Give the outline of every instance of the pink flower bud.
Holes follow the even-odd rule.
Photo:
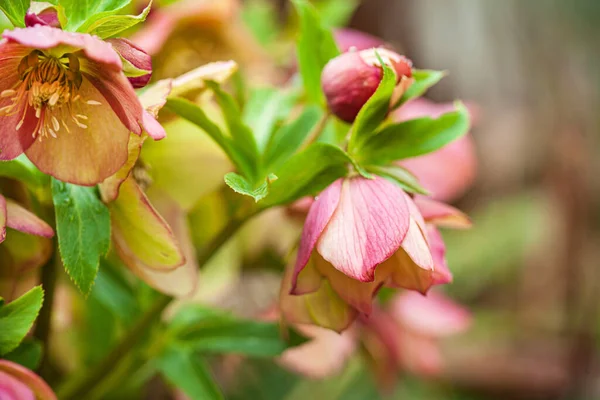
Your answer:
[[[152,57],[139,47],[129,40],[121,38],[106,40],[111,43],[115,51],[127,62],[137,70],[147,71],[146,74],[139,76],[132,76],[128,74],[127,65],[124,65],[123,71],[134,88],[141,88],[146,86],[150,80],[152,75]]]
[[[337,117],[347,122],[352,123],[363,106],[376,91],[383,76],[383,70],[379,62],[377,53],[385,63],[396,71],[398,84],[405,77],[412,78],[412,62],[407,58],[387,49],[377,48],[345,53],[329,61],[323,70],[321,78],[322,88],[325,94],[329,108]]]
[[[47,3],[35,2],[28,10],[25,16],[24,22],[26,27],[32,27],[36,25],[42,25],[60,28],[60,23],[58,19],[57,12],[56,10],[51,4]]]

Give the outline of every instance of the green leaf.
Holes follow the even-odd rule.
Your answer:
[[[298,118],[289,124],[285,125],[275,132],[266,150],[264,157],[266,168],[274,169],[278,168],[299,149],[303,142],[307,138],[323,117],[324,112],[317,106],[308,106]]]
[[[48,176],[39,171],[35,166],[24,154],[15,159],[8,161],[4,161],[0,162],[0,176],[14,179],[22,181],[32,188],[38,188],[47,184]]]
[[[42,355],[42,346],[41,342],[35,339],[25,339],[18,347],[9,353],[3,356],[4,359],[17,363],[29,369],[34,370],[38,368],[40,364]]]
[[[224,178],[226,184],[232,189],[236,192],[245,195],[252,197],[257,202],[261,200],[267,196],[269,189],[270,180],[277,177],[272,176],[264,180],[264,182],[256,188],[243,177],[241,175],[231,172],[226,174]]]
[[[415,80],[412,84],[406,91],[396,104],[394,104],[393,109],[395,109],[410,100],[424,95],[427,90],[439,82],[442,78],[446,76],[446,72],[442,71],[428,70],[421,70],[413,69],[413,79]]]
[[[365,168],[372,173],[387,178],[401,186],[406,191],[419,194],[427,195],[431,194],[419,184],[418,178],[405,168],[397,165],[388,165],[386,166],[374,166]]]
[[[139,15],[114,15],[114,13],[110,11],[98,14],[86,21],[86,22],[80,29],[81,31],[96,35],[103,39],[113,37],[122,32],[146,20],[152,6],[152,0],[148,4]]]
[[[268,198],[263,201],[263,206],[271,206],[289,203],[308,195],[314,195],[339,178],[345,176],[348,172],[348,165],[352,163],[352,159],[338,147],[328,144],[316,143],[292,157],[278,169],[274,171],[278,179],[272,182]]]
[[[8,353],[17,348],[31,328],[42,306],[44,294],[44,292],[41,286],[36,286],[17,299],[7,304],[4,304],[0,309],[0,355]]]
[[[306,94],[309,101],[317,104],[324,105],[325,101],[321,88],[320,78],[322,70],[329,60],[340,54],[331,30],[324,26],[316,9],[307,0],[292,0],[300,19],[300,32],[297,44],[297,52],[299,68]]]
[[[461,103],[457,103],[456,110],[445,114],[436,119],[427,117],[415,119],[387,126],[377,133],[358,151],[356,156],[357,160],[365,165],[384,165],[396,160],[411,158],[432,152],[454,141],[467,133],[469,129],[469,114],[465,106]]]
[[[389,67],[380,59],[380,63],[383,68],[383,77],[377,89],[361,109],[353,125],[349,142],[349,151],[352,155],[354,150],[366,142],[385,119],[389,112],[391,99],[396,85],[397,77],[395,71]]]
[[[176,347],[167,347],[156,361],[158,369],[169,382],[180,389],[192,399],[220,400],[225,398],[224,397],[214,380],[205,362],[200,356]]]
[[[52,178],[52,189],[53,199],[56,211],[56,228],[60,253],[66,271],[80,291],[85,295],[89,294],[94,282],[98,269],[100,258],[108,252],[110,241],[110,218],[108,209],[98,198],[95,188],[85,187],[64,183]]]
[[[260,88],[253,91],[243,111],[243,118],[245,123],[251,127],[260,153],[264,152],[278,123],[284,120],[289,114],[293,106],[297,99],[297,91],[284,91],[274,88]]]
[[[360,0],[327,0],[325,1],[321,1],[316,5],[323,21],[329,26],[336,27],[342,27],[347,26],[354,12],[360,3]]]
[[[225,312],[210,310],[197,306],[190,306],[183,310],[184,315],[176,318],[173,325],[175,341],[184,347],[192,349],[197,352],[214,353],[233,353],[261,357],[273,357],[279,355],[288,348],[304,343],[306,339],[294,331],[290,331],[289,337],[285,339],[278,323],[265,322],[239,319]]]
[[[96,279],[95,284],[90,296],[94,298],[111,312],[124,323],[128,324],[134,321],[139,314],[140,310],[133,289],[125,279],[121,276],[118,273],[106,260],[101,260],[100,264],[101,268],[99,270]]]
[[[277,11],[273,2],[266,0],[249,0],[242,3],[241,17],[243,21],[259,43],[264,46],[273,43],[279,34],[279,27],[276,19]]]
[[[58,0],[59,10],[59,17],[66,20],[66,24],[63,24],[63,29],[69,31],[86,31],[81,29],[89,20],[94,20],[115,14],[121,9],[129,4],[132,0]]]
[[[28,9],[30,4],[30,0],[0,0],[0,8],[15,27],[24,27],[25,25],[24,18]]]
[[[213,122],[208,117],[200,107],[193,103],[187,100],[179,98],[169,98],[165,107],[176,114],[198,126],[206,133],[221,147],[228,157],[242,174],[247,177],[254,177],[256,174],[256,169],[255,160],[249,159],[246,152],[239,148],[231,138],[224,135],[220,128]]]

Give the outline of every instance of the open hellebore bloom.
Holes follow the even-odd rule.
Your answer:
[[[294,270],[284,281],[284,287],[288,286],[291,297],[315,296],[315,305],[328,308],[321,314],[317,312],[295,315],[294,300],[283,297],[282,308],[285,318],[295,322],[316,324],[336,330],[343,330],[358,314],[369,315],[373,297],[383,284],[426,292],[434,282],[434,262],[424,220],[410,197],[398,186],[382,178],[369,179],[353,177],[336,181],[321,193],[311,207],[305,224]],[[332,316],[334,302],[338,310]]]
[[[352,123],[363,106],[376,91],[383,77],[383,69],[377,56],[378,54],[385,64],[396,71],[398,85],[394,97],[399,97],[412,82],[412,62],[405,57],[385,48],[370,49],[346,52],[329,61],[323,70],[321,77],[322,88],[331,111],[339,118],[347,122]]]
[[[10,160],[25,152],[29,159],[42,171],[63,181],[83,185],[95,185],[121,168],[127,159],[127,148],[130,132],[140,136],[144,128],[151,137],[160,137],[165,131],[145,112],[123,70],[123,64],[119,55],[110,44],[90,35],[67,32],[48,26],[37,25],[33,27],[5,31],[0,46],[0,160]]]
[[[5,360],[0,359],[0,399],[13,400],[56,400],[57,398],[50,387],[38,376],[33,372],[26,368],[18,364]]]

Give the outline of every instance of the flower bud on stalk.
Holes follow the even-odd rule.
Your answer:
[[[338,118],[350,123],[354,121],[360,110],[377,89],[383,77],[383,69],[377,56],[378,54],[385,64],[394,69],[397,75],[397,83],[403,87],[409,82],[412,75],[412,62],[407,58],[387,49],[381,48],[344,53],[329,61],[323,70],[321,78],[322,88],[326,97],[329,108]]]
[[[107,42],[111,43],[112,47],[120,56],[124,62],[123,70],[129,81],[135,89],[146,87],[152,76],[152,57],[139,47],[129,40],[122,38],[118,38],[116,39],[108,39]],[[146,71],[147,73],[140,75],[138,74],[142,71]]]

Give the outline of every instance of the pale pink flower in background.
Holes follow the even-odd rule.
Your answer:
[[[10,361],[0,359],[0,399],[5,400],[56,400],[57,398],[51,388],[38,376],[30,370],[20,365]]]

